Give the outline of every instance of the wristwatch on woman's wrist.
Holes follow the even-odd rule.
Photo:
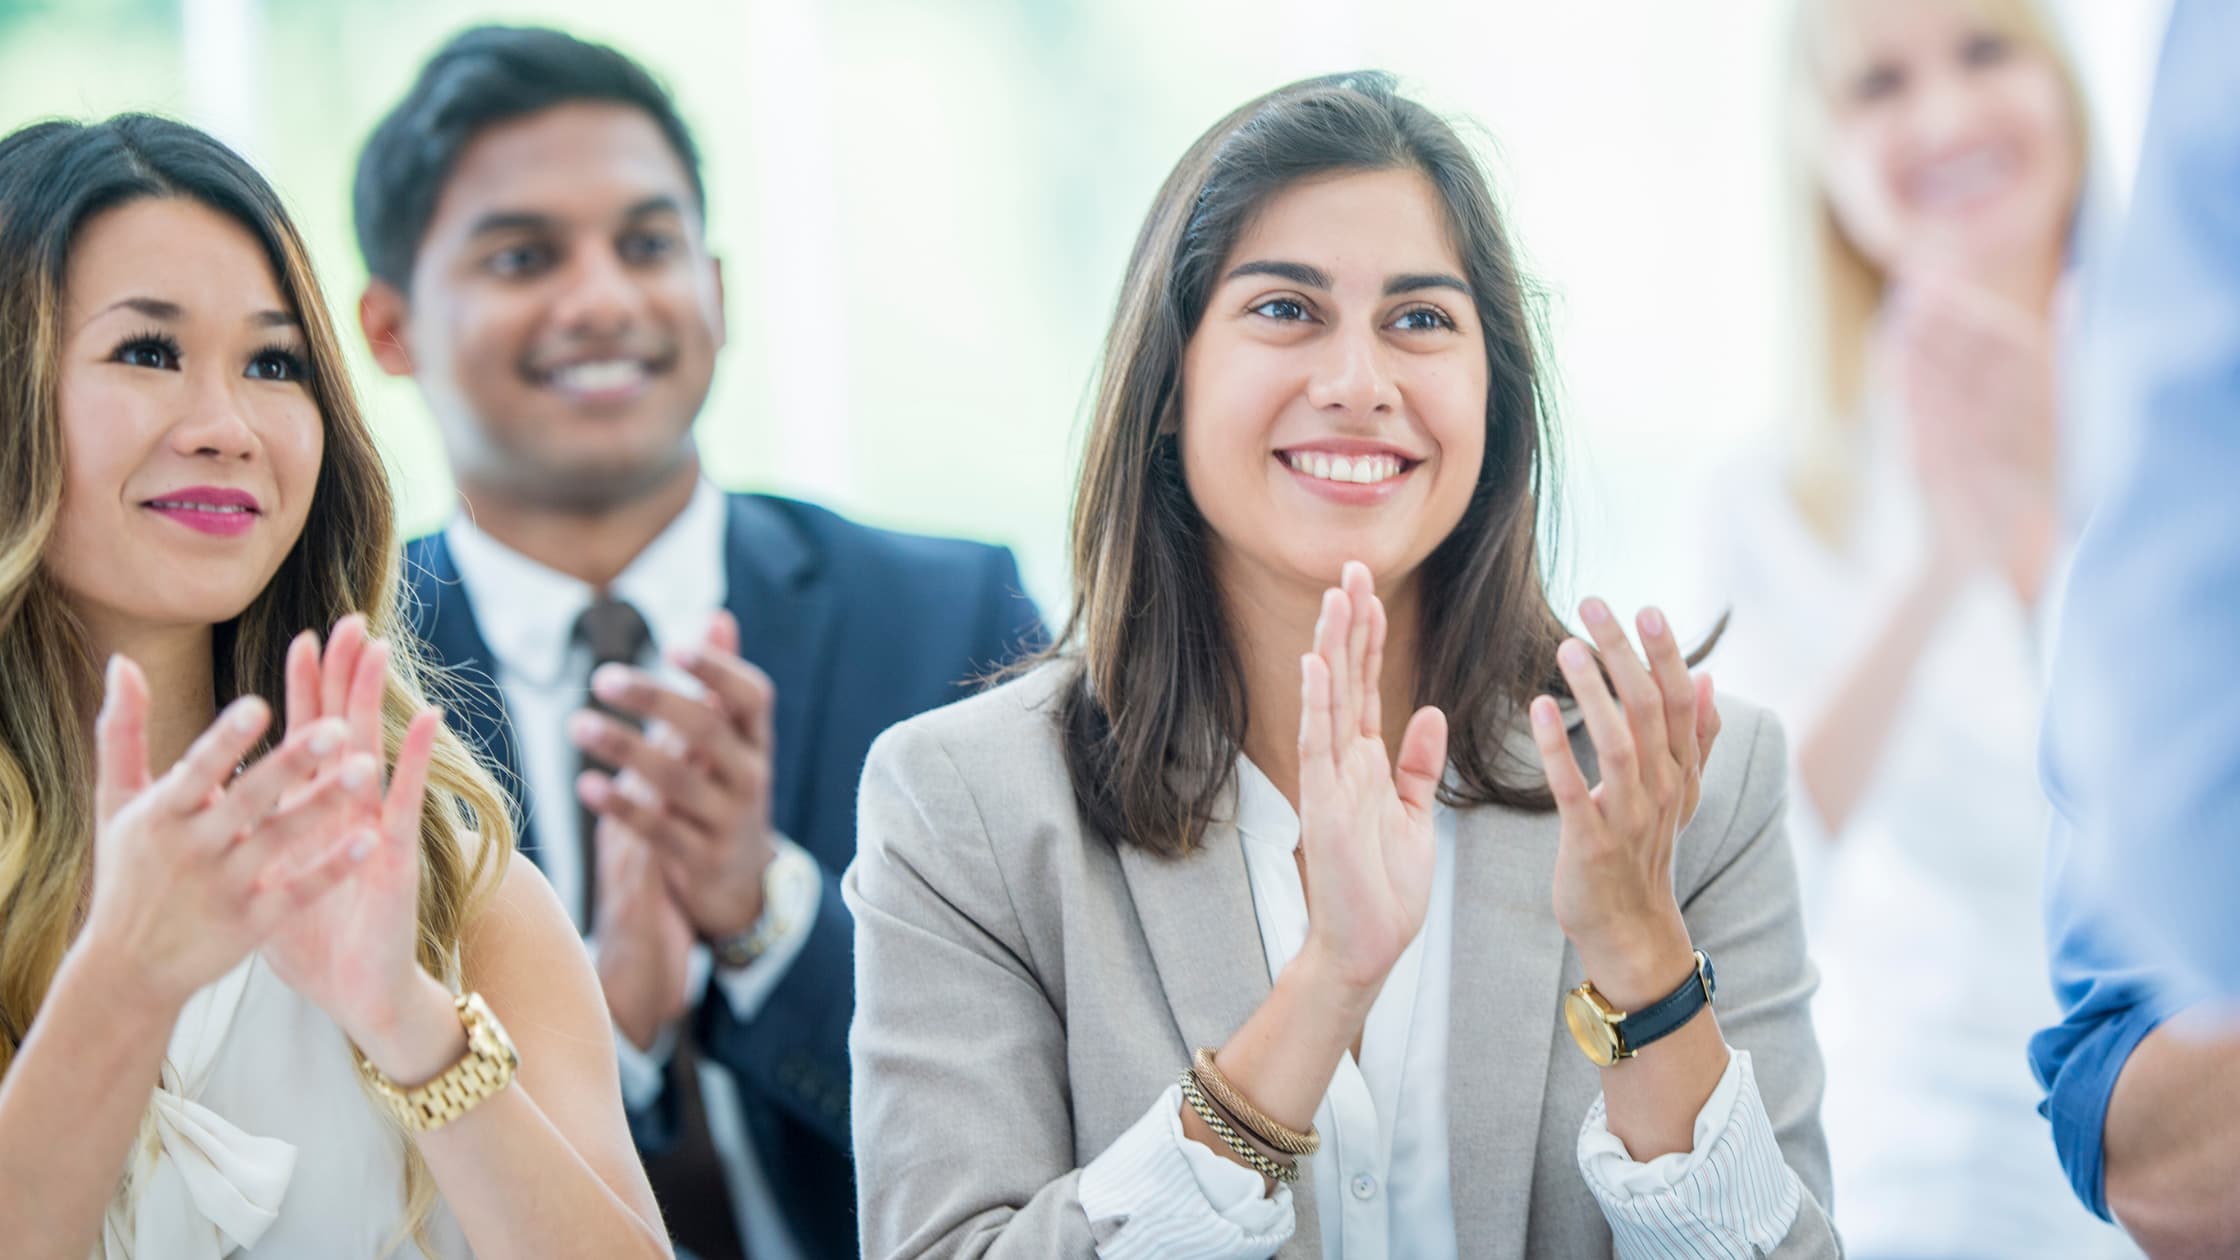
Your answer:
[[[1687,1024],[1698,1012],[1711,1005],[1716,991],[1715,971],[1706,953],[1694,951],[1695,972],[1669,995],[1634,1012],[1617,1012],[1589,980],[1564,995],[1564,1014],[1573,1037],[1586,1057],[1599,1066],[1610,1067]]]
[[[356,1056],[357,1066],[368,1087],[407,1132],[422,1133],[443,1127],[512,1084],[519,1066],[519,1054],[506,1031],[478,994],[464,993],[454,999],[467,1039],[467,1052],[442,1073],[422,1085],[408,1089],[395,1083],[360,1052]]]

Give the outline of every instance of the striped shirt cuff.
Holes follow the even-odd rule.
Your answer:
[[[1291,1237],[1295,1224],[1291,1189],[1280,1185],[1273,1197],[1264,1196],[1259,1175],[1186,1138],[1181,1125],[1179,1086],[1169,1086],[1150,1110],[1082,1170],[1077,1193],[1102,1260],[1265,1260]]]
[[[1675,1257],[1747,1260],[1772,1252],[1789,1233],[1799,1210],[1803,1189],[1784,1161],[1764,1107],[1747,1052],[1730,1050],[1730,1061],[1720,1081],[1695,1120],[1692,1151],[1663,1155],[1645,1164],[1634,1161],[1620,1140],[1608,1130],[1604,1100],[1599,1095],[1589,1110],[1578,1140],[1578,1165],[1612,1230],[1615,1255],[1622,1260],[1671,1260]]]

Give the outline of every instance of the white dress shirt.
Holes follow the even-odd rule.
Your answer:
[[[2137,1252],[2075,1201],[2058,1165],[2023,1048],[2031,1033],[2056,1021],[2039,908],[2049,815],[2033,767],[2046,635],[2059,587],[2059,565],[2037,610],[2026,608],[2004,582],[1986,573],[1967,585],[1928,638],[1868,786],[1835,836],[1802,788],[1790,794],[1789,831],[1797,851],[1810,948],[1823,976],[1813,1012],[1828,1071],[1823,1115],[1846,1250],[1860,1256],[2034,1255],[2079,1260]],[[1805,525],[1771,459],[1739,465],[1718,484],[1710,604],[1732,608],[1731,630],[1711,663],[1722,687],[1767,704],[1792,732],[1806,732],[1910,581],[1928,541],[1928,521],[1895,418],[1882,411],[1871,423],[1850,543],[1833,548]]]
[[[537,563],[481,532],[463,512],[446,525],[446,537],[484,640],[495,659],[494,678],[502,695],[520,759],[522,806],[536,829],[540,865],[569,914],[581,918],[584,880],[579,813],[573,784],[580,756],[564,732],[569,715],[587,705],[591,652],[571,637],[576,621],[599,594],[590,585]],[[634,606],[649,627],[652,647],[641,665],[684,690],[698,692],[697,682],[660,658],[664,648],[701,641],[711,616],[725,604],[728,585],[724,551],[729,510],[723,492],[703,480],[684,510],[617,576],[607,593]],[[798,1255],[740,1117],[736,1085],[727,1069],[703,1055],[698,1072],[711,1139],[721,1159],[748,1253],[760,1260],[794,1260]],[[687,971],[693,1007],[719,993],[742,1021],[751,1020],[807,942],[825,876],[814,860],[805,864],[818,875],[788,888],[797,904],[771,908],[792,929],[753,964],[741,970],[716,970],[706,947],[694,946]],[[616,1031],[624,1101],[639,1110],[657,1097],[676,1033],[672,1027],[646,1052]]]
[[[1359,1060],[1344,1054],[1315,1117],[1323,1149],[1310,1159],[1325,1260],[1457,1257],[1474,1241],[1457,1238],[1448,1166],[1448,1023],[1453,976],[1455,818],[1443,804],[1435,810],[1437,864],[1426,924],[1396,963],[1367,1017]],[[1599,1098],[1582,1123],[1578,1154],[1582,1174],[1611,1224],[1616,1254],[1628,1260],[1750,1256],[1778,1245],[1795,1219],[1802,1189],[1781,1156],[1744,1052],[1734,1052],[1717,1087],[1697,1116],[1694,1149],[1638,1164],[1606,1127]],[[1105,1260],[1256,1260],[1279,1249],[1296,1227],[1289,1186],[1265,1196],[1260,1175],[1184,1137],[1179,1089],[1171,1086],[1140,1121],[1082,1170],[1078,1193]],[[1304,887],[1295,859],[1300,824],[1288,801],[1249,760],[1239,757],[1236,815],[1269,974],[1279,974],[1305,942],[1308,924]]]

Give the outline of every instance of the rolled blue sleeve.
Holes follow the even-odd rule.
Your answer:
[[[2105,1193],[2102,1142],[2108,1106],[2118,1076],[2138,1043],[2190,999],[2178,982],[2147,965],[2105,918],[2095,897],[2086,896],[2074,861],[2073,830],[2061,819],[2055,825],[2047,872],[2046,912],[2053,985],[2062,1015],[2060,1022],[2035,1034],[2028,1047],[2031,1066],[2045,1095],[2039,1110],[2048,1120],[2059,1160],[2078,1199],[2101,1218],[2112,1220]],[[2056,808],[2064,802],[2054,778]]]

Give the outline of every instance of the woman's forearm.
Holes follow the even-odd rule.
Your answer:
[[[1216,1065],[1237,1091],[1267,1116],[1292,1129],[1309,1129],[1341,1059],[1359,1036],[1376,993],[1349,993],[1309,944],[1277,977],[1269,996],[1217,1053]],[[1182,1116],[1186,1136],[1240,1164],[1248,1164],[1206,1126],[1193,1109],[1185,1105]]]
[[[1864,651],[1852,661],[1825,705],[1807,722],[1798,746],[1798,773],[1806,796],[1830,838],[1840,834],[1873,779],[1893,731],[1919,660],[1966,578],[1967,571],[1956,564],[1933,562],[1899,598]]]
[[[1600,1072],[1609,1132],[1623,1143],[1632,1159],[1645,1163],[1662,1155],[1693,1150],[1695,1120],[1719,1083],[1730,1056],[1711,1009],[1706,1007],[1685,1026]],[[1619,1010],[1638,1011],[1662,999],[1695,976],[1695,957],[1683,927],[1676,925],[1630,951],[1602,955],[1582,951],[1581,962],[1599,992]]]
[[[671,1253],[659,1221],[644,1219],[600,1177],[518,1081],[446,1126],[415,1138],[436,1184],[479,1258],[501,1260],[511,1257],[668,1257]],[[402,1084],[418,1084],[437,1075],[465,1052],[466,1043],[451,995],[440,983],[428,977],[389,1032],[363,1048],[369,1059]]]
[[[119,1187],[134,1140],[147,1109],[179,1007],[143,989],[134,970],[106,957],[96,944],[83,942],[69,952],[0,1087],[0,1238],[8,1239],[7,1254],[32,1260],[83,1260],[98,1243],[104,1213]]]

